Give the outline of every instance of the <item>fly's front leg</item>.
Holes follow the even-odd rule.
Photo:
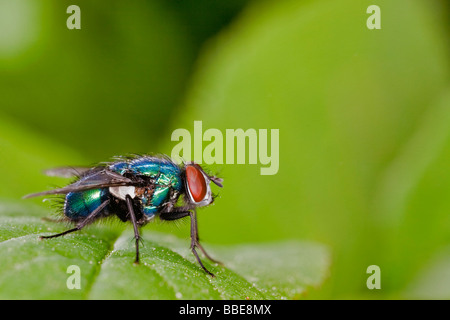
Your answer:
[[[212,258],[205,250],[201,245],[199,241],[198,227],[197,223],[196,210],[194,209],[190,212],[191,224],[191,249],[200,264],[205,271],[209,274],[214,277],[214,274],[213,274],[206,269],[201,262],[195,249],[195,248],[199,248],[206,257],[210,260],[215,263],[222,264],[222,263]]]
[[[203,264],[195,248],[199,248],[206,257],[213,262],[221,264],[221,263],[211,258],[200,244],[199,241],[197,222],[196,213],[195,209],[190,210],[186,208],[180,207],[182,208],[175,208],[175,210],[171,212],[162,212],[159,217],[163,220],[176,220],[185,217],[189,215],[191,219],[191,225],[190,229],[191,233],[191,243],[190,247],[196,259],[204,271],[213,277],[215,275],[209,271]]]

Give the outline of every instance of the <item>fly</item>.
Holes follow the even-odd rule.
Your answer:
[[[196,212],[196,208],[210,205],[214,199],[210,186],[211,181],[221,188],[223,179],[207,174],[200,165],[190,161],[179,166],[166,156],[146,156],[118,157],[112,162],[102,164],[92,168],[86,168],[62,167],[49,170],[45,173],[52,176],[77,177],[74,182],[62,188],[27,195],[23,198],[50,195],[64,195],[64,203],[63,212],[66,219],[75,224],[74,228],[53,235],[40,237],[41,239],[56,238],[77,231],[99,219],[115,215],[123,222],[131,221],[133,225],[136,251],[135,263],[139,263],[139,242],[141,238],[139,228],[156,218],[168,221],[180,219],[189,216],[190,220],[191,241],[190,248],[196,259],[205,272],[214,276],[203,264],[196,250],[200,249],[209,260],[219,263],[208,255],[199,241]],[[178,204],[181,197],[182,203]]]

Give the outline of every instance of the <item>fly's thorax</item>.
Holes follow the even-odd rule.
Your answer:
[[[121,200],[125,200],[126,196],[130,196],[135,202],[139,203],[143,214],[148,218],[151,218],[165,208],[167,204],[173,202],[172,198],[175,194],[179,195],[183,188],[182,168],[167,158],[162,157],[143,156],[127,160],[118,161],[109,165],[108,169],[128,178],[136,182],[135,187],[110,187],[109,190],[114,197]]]

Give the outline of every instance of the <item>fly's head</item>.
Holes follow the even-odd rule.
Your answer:
[[[222,185],[223,179],[213,176],[209,175],[205,172],[201,166],[193,162],[189,162],[185,164],[185,176],[186,200],[188,204],[194,207],[201,207],[206,206],[212,203],[214,199],[214,197],[211,191],[210,184],[212,182],[218,186],[223,187]]]

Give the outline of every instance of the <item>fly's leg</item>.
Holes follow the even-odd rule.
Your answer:
[[[127,206],[131,221],[133,225],[135,237],[136,245],[136,256],[135,263],[138,264],[139,262],[139,246],[140,236],[137,222],[132,203],[132,199],[128,194],[126,197]]]
[[[172,212],[164,212],[160,214],[160,218],[164,220],[176,220],[185,217],[189,215],[191,220],[191,225],[190,229],[191,235],[191,243],[190,248],[196,259],[204,271],[210,275],[210,276],[215,277],[215,275],[208,270],[203,264],[196,250],[198,247],[207,258],[215,263],[221,264],[221,263],[213,259],[204,249],[200,244],[199,240],[196,214],[196,210],[194,208],[192,211],[186,210],[188,211],[182,211],[186,209],[182,207],[177,209]]]
[[[40,236],[40,239],[46,239],[59,237],[77,231],[81,230],[84,227],[95,220],[95,219],[102,210],[108,205],[110,201],[109,200],[105,200],[104,202],[91,213],[82,221],[77,224],[75,228],[70,229],[60,233],[48,236]]]
[[[215,275],[208,270],[206,268],[202,263],[200,259],[196,250],[196,247],[200,248],[203,253],[205,253],[204,249],[203,249],[199,243],[198,231],[197,224],[196,213],[195,208],[194,210],[190,212],[191,224],[191,250],[202,268],[203,268],[205,272],[207,272],[210,276],[215,277]],[[205,254],[208,258],[209,258],[209,255]]]
[[[214,277],[214,274],[213,274],[206,269],[202,264],[195,249],[196,247],[200,249],[205,256],[211,261],[218,264],[223,265],[222,263],[212,258],[205,250],[201,245],[199,239],[198,227],[197,222],[196,212],[195,208],[190,212],[191,224],[191,249],[202,267],[207,273]]]
[[[218,264],[223,265],[223,263],[212,258],[205,250],[201,245],[199,241],[198,228],[196,215],[196,211],[194,208],[193,212],[190,212],[191,220],[191,244],[193,241],[194,246],[200,249],[205,256],[211,261]]]

